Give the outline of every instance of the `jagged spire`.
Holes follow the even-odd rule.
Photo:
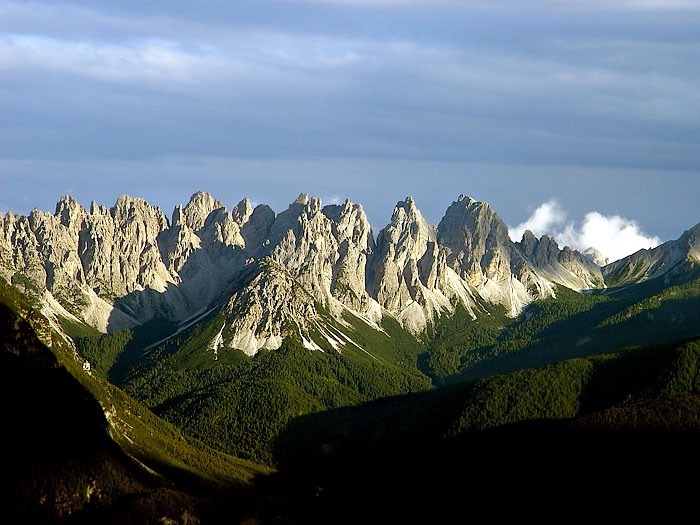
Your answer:
[[[292,204],[299,204],[306,205],[309,201],[309,197],[307,193],[302,192]]]
[[[250,200],[246,197],[239,202],[232,210],[232,218],[237,224],[241,225],[248,221],[253,212]]]
[[[60,198],[56,206],[55,215],[64,226],[71,227],[79,227],[83,219],[87,212],[77,200],[72,195],[65,195]]]

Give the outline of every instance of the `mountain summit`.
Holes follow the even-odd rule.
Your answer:
[[[34,210],[28,217],[11,214],[0,216],[0,272],[7,279],[20,284],[39,301],[45,313],[84,322],[103,332],[138,325],[157,317],[179,322],[200,316],[223,304],[240,316],[222,332],[223,343],[251,354],[262,348],[278,347],[292,320],[311,348],[320,309],[340,324],[348,314],[377,329],[383,316],[393,316],[402,326],[417,335],[443,315],[450,315],[460,303],[473,319],[488,304],[501,305],[514,317],[534,299],[554,296],[555,283],[579,290],[604,286],[600,268],[585,255],[559,246],[546,236],[538,239],[528,231],[518,244],[509,239],[507,226],[489,205],[462,194],[447,210],[437,228],[427,223],[410,196],[397,203],[389,223],[375,239],[361,205],[350,202],[323,206],[321,200],[303,193],[279,215],[262,203],[253,209],[248,199],[243,199],[230,211],[206,192],[196,192],[185,206],[176,206],[170,219],[158,208],[137,197],[121,196],[111,209],[92,203],[88,212],[70,195],[59,200],[54,214]]]
[[[700,223],[686,232],[678,239],[674,241],[669,241],[653,249],[643,249],[629,256],[608,265],[604,268],[606,279],[615,284],[627,284],[640,282],[661,276],[669,277],[688,270],[691,265],[700,263]]]

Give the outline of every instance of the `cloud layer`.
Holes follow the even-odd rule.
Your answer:
[[[397,200],[411,193],[432,222],[440,221],[445,204],[463,192],[489,202],[512,224],[519,222],[524,202],[542,202],[542,195],[559,195],[571,216],[583,217],[587,201],[605,216],[620,214],[654,226],[654,233],[669,239],[698,220],[694,197],[700,190],[700,71],[700,3],[695,0],[407,0],[247,0],[206,2],[71,0],[0,1],[0,208],[27,212],[34,205],[47,209],[70,187],[89,203],[93,197],[109,203],[124,192],[151,197],[167,208],[198,188],[235,199],[248,195],[283,207],[300,192],[347,196],[366,205],[374,224],[383,225]],[[672,210],[649,205],[651,196],[673,203]]]
[[[301,156],[410,159],[538,165],[694,169],[700,156],[700,122],[700,72],[696,66],[699,49],[700,9],[678,10],[694,3],[677,0],[571,2],[539,0],[525,10],[514,1],[366,2],[362,0],[297,2],[245,1],[207,4],[142,2],[11,2],[0,0],[0,113],[4,114],[0,137],[5,157],[18,158],[140,159],[178,155],[273,158]]]
[[[592,247],[598,250],[605,257],[613,261],[620,259],[641,249],[653,248],[659,245],[661,241],[658,237],[647,235],[640,228],[636,221],[627,219],[618,215],[604,215],[596,211],[588,212],[580,223],[567,220],[567,214],[555,199],[553,199],[540,205],[527,220],[517,226],[510,228],[509,234],[513,240],[519,241],[526,230],[531,230],[538,238],[545,234],[552,237],[561,245],[567,245],[575,249],[582,251]]]

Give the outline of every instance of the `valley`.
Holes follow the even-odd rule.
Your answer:
[[[700,224],[677,239],[601,267],[589,256],[528,232],[513,243],[504,222],[489,205],[462,195],[450,205],[438,226],[428,225],[410,197],[396,204],[390,223],[375,237],[360,204],[325,205],[303,194],[279,215],[263,204],[253,208],[246,198],[230,211],[208,194],[199,192],[169,217],[139,198],[121,197],[112,209],[93,204],[89,212],[69,196],[60,200],[54,214],[0,215],[0,272],[4,322],[5,400],[21,393],[24,403],[12,415],[31,441],[18,438],[19,457],[31,457],[30,448],[46,449],[46,457],[17,464],[19,514],[41,511],[44,521],[75,522],[170,519],[177,523],[358,521],[370,506],[402,498],[426,498],[446,512],[456,511],[455,490],[468,491],[478,505],[491,483],[549,469],[578,488],[586,475],[616,466],[616,480],[647,489],[668,466],[661,453],[697,465],[700,412]],[[53,390],[80,393],[59,403],[76,411],[72,417],[55,410],[52,423],[33,416],[50,405]],[[45,383],[38,375],[62,373],[56,388],[30,388]],[[51,438],[62,422],[71,427],[64,440]],[[461,485],[450,482],[454,469],[466,476]],[[563,490],[549,479],[543,481],[550,491]],[[77,415],[91,430],[69,422]],[[392,508],[398,517],[409,510]]]

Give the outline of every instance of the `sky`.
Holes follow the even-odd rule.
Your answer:
[[[87,207],[92,200],[111,206],[122,193],[144,198],[169,214],[197,190],[207,190],[230,208],[245,196],[281,212],[302,192],[321,197],[326,204],[347,199],[362,203],[376,232],[387,224],[396,202],[411,194],[428,221],[436,225],[451,202],[463,193],[489,202],[510,226],[514,241],[527,228],[583,250],[592,244],[612,259],[678,236],[700,221],[700,3],[696,0],[425,0],[85,1],[18,2],[0,0],[0,211],[26,214],[35,207],[52,212],[59,196],[70,193]]]

